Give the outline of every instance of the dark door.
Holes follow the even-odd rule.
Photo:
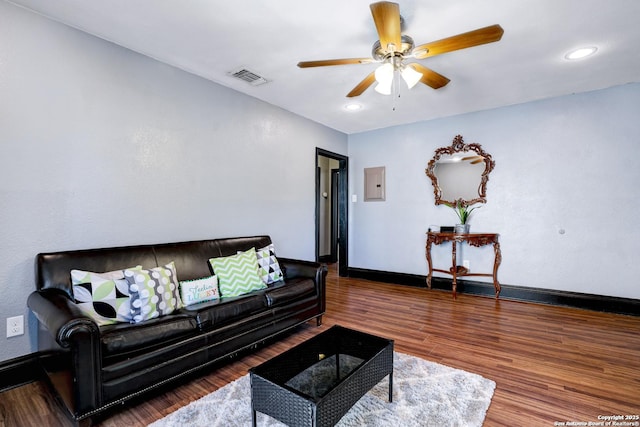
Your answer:
[[[338,263],[338,274],[343,277],[348,275],[348,212],[347,195],[348,189],[348,157],[316,148],[316,167],[317,171],[316,178],[316,261],[329,261]],[[330,212],[331,219],[329,228],[331,233],[330,242],[331,251],[328,255],[328,259],[320,256],[320,240],[325,238],[321,233],[321,221],[324,217],[324,212],[320,212],[323,198],[321,180],[322,173],[320,165],[326,164],[325,159],[332,159],[336,161],[338,166],[335,170],[330,170],[331,180],[330,188],[331,196],[326,198],[326,202],[330,202],[330,208],[326,211]]]

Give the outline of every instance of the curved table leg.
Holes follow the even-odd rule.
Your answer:
[[[426,280],[426,282],[428,289],[431,289],[431,285],[433,273],[433,269],[431,255],[431,251],[432,241],[429,237],[427,240],[426,247],[426,256],[428,264],[428,274]]]
[[[497,274],[498,268],[502,261],[500,246],[499,242],[495,241],[494,244],[494,261],[493,278],[495,293],[495,298],[498,299],[501,288],[499,281],[498,283]]]
[[[457,283],[457,243],[454,239],[454,241],[452,241],[452,288],[453,298],[456,299]]]

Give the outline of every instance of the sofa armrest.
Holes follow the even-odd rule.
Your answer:
[[[314,279],[318,283],[324,282],[327,273],[327,269],[326,265],[313,262],[279,257],[278,261],[282,266],[284,270],[285,279],[288,278],[305,277]]]
[[[99,330],[97,324],[89,318],[83,315],[80,311],[64,292],[53,289],[46,289],[32,292],[28,298],[27,304],[41,324],[45,327],[60,346],[68,349],[77,338],[76,335],[85,339],[87,333],[95,337],[99,337]]]
[[[326,278],[328,270],[326,264],[320,264],[315,262],[298,260],[285,258],[278,258],[278,261],[281,265],[284,271],[285,280],[299,277],[312,278],[315,284],[318,296],[318,307],[320,314],[324,313],[326,310]],[[321,315],[318,319],[318,325],[321,325]]]
[[[103,404],[101,377],[102,360],[100,342],[100,332],[96,323],[82,314],[75,304],[66,293],[57,289],[45,289],[33,292],[28,296],[27,304],[43,327],[49,332],[58,345],[69,350],[62,353],[64,360],[61,366],[55,368],[54,371],[61,369],[66,371],[70,381],[63,381],[55,385],[74,418],[81,417]]]

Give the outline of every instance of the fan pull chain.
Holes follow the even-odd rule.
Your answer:
[[[400,74],[396,69],[394,72],[394,79],[392,87],[392,99],[393,97],[392,106],[392,111],[396,112],[396,102],[400,97]]]

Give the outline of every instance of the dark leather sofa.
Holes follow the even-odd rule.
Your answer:
[[[28,306],[39,321],[38,345],[42,366],[51,385],[73,420],[81,424],[91,424],[91,417],[113,406],[212,364],[235,356],[238,352],[256,347],[264,341],[315,317],[319,326],[325,309],[325,289],[326,267],[312,262],[279,258],[285,279],[264,289],[237,297],[226,298],[184,307],[172,314],[138,323],[121,323],[99,327],[93,320],[81,314],[74,302],[70,274],[71,269],[104,272],[139,265],[150,268],[174,262],[179,280],[191,280],[208,276],[212,273],[208,260],[214,257],[233,255],[240,251],[267,246],[272,242],[269,236],[255,236],[162,244],[59,252],[38,254],[36,258],[36,290],[28,297]]]

